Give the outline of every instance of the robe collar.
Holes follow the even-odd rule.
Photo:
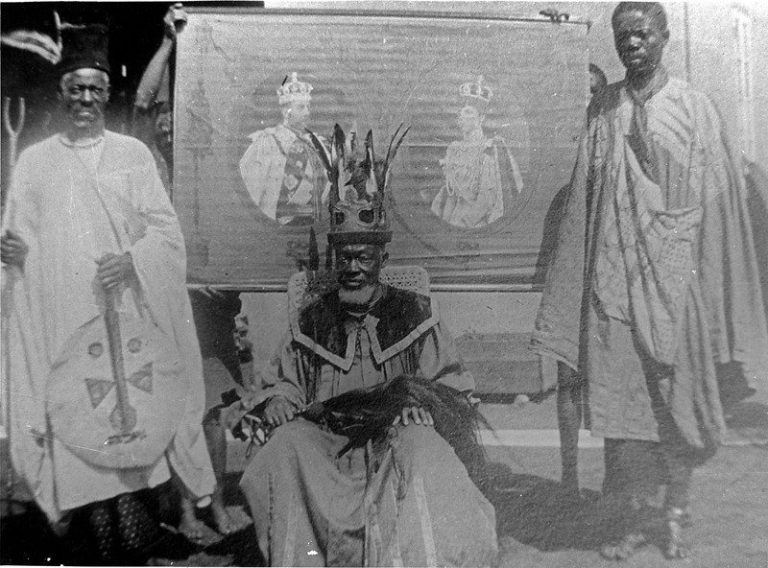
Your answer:
[[[384,285],[382,298],[361,318],[357,319],[357,325],[344,325],[355,318],[342,309],[336,291],[328,293],[291,318],[290,326],[294,340],[333,365],[348,372],[354,361],[358,333],[364,328],[369,335],[374,362],[380,364],[406,349],[425,333],[437,324],[439,320],[437,307],[432,299],[426,296]]]

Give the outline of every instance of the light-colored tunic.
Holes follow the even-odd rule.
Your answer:
[[[593,110],[582,140],[533,336],[533,348],[580,370],[588,382],[593,433],[602,437],[658,441],[658,426],[650,398],[662,397],[686,442],[698,448],[723,436],[724,422],[720,405],[715,363],[738,362],[750,383],[768,378],[768,335],[741,169],[731,160],[717,112],[707,97],[672,77],[641,107],[637,106],[623,81],[607,87]],[[639,136],[633,123],[638,118],[646,130]]]
[[[3,269],[3,358],[10,386],[11,452],[14,466],[49,519],[56,520],[64,511],[121,494],[156,485],[169,479],[170,465],[192,493],[201,497],[211,493],[215,483],[201,425],[204,403],[201,360],[185,284],[186,262],[184,243],[176,215],[162,185],[151,152],[139,140],[107,131],[102,142],[91,149],[76,149],[57,135],[27,149],[19,158],[3,221],[3,230],[12,229],[30,246],[23,270]],[[52,364],[61,354],[62,348],[78,328],[99,315],[103,309],[102,294],[95,278],[98,259],[106,253],[120,254],[129,251],[139,280],[122,290],[118,309],[129,315],[143,314],[175,341],[184,362],[189,383],[187,399],[168,403],[185,405],[184,416],[166,452],[154,466],[127,470],[101,469],[88,464],[65,447],[49,429],[46,411],[46,388]]]
[[[348,440],[301,418],[279,427],[245,470],[240,486],[249,501],[261,550],[271,565],[476,566],[493,565],[498,551],[494,509],[469,477],[450,445],[431,427],[415,425],[393,427],[384,441],[337,456]],[[440,323],[434,305],[426,317],[392,308],[411,304],[387,302],[378,313],[369,313],[361,320],[343,316],[318,336],[324,338],[311,349],[306,326],[295,323],[264,375],[268,386],[249,403],[253,406],[279,393],[301,407],[312,400],[323,400],[356,388],[387,382],[405,372],[419,371],[425,378],[437,379],[462,392],[474,388],[472,376],[464,372],[451,338]],[[379,325],[389,314],[399,330],[387,335]],[[328,338],[340,330],[336,340]]]

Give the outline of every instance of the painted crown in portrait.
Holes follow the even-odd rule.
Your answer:
[[[473,82],[468,82],[461,85],[459,89],[459,92],[462,97],[470,97],[488,103],[492,97],[493,93],[492,89],[484,83],[483,76],[479,76],[477,80]]]
[[[331,245],[348,244],[382,244],[391,241],[392,236],[387,215],[386,198],[390,167],[408,129],[400,125],[391,140],[385,158],[376,160],[373,143],[373,135],[371,130],[366,136],[364,151],[359,150],[355,132],[351,133],[349,141],[340,126],[336,123],[329,150],[313,132],[309,134],[315,148],[326,169],[331,185],[329,197],[330,228],[327,239]]]
[[[280,105],[296,102],[308,102],[311,98],[310,94],[313,89],[312,85],[306,82],[299,81],[296,72],[292,72],[290,76],[290,81],[286,81],[277,89],[278,101]]]

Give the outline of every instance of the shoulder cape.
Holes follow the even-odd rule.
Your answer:
[[[363,323],[370,336],[373,356],[376,363],[380,364],[409,347],[419,338],[439,322],[438,310],[429,297],[385,285],[383,297],[364,318]],[[351,333],[348,337],[344,329],[344,316],[336,291],[323,296],[300,312],[290,323],[294,340],[335,366],[347,371],[351,368],[354,357],[356,338]]]

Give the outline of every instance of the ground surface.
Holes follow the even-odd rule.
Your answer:
[[[507,431],[523,430],[542,433],[540,446],[524,435],[520,446],[489,446],[488,451],[494,483],[493,500],[496,507],[501,551],[501,566],[532,568],[597,568],[617,565],[600,558],[596,548],[612,530],[610,522],[599,522],[599,494],[603,473],[602,448],[588,441],[580,451],[581,500],[575,502],[564,495],[558,481],[560,476],[559,449],[550,443],[556,424],[553,399],[538,404],[530,403],[522,408],[510,404],[486,405],[484,410],[494,428]],[[694,548],[692,557],[685,561],[670,562],[664,559],[657,544],[652,543],[620,566],[628,568],[653,568],[679,565],[697,568],[768,568],[768,445],[758,443],[755,434],[768,432],[764,407],[747,406],[737,409],[730,421],[737,426],[729,443],[712,460],[696,471],[692,495],[694,524],[689,533]],[[35,514],[5,518],[0,526],[0,561],[4,564],[58,564],[66,558],[66,551]],[[201,544],[191,547],[179,537],[165,551],[170,563],[177,566],[258,565],[263,562],[255,546],[254,529],[250,526],[237,534],[223,539],[211,530]],[[238,470],[227,476],[226,499],[233,515],[245,515],[244,504],[237,490]],[[243,464],[243,448],[233,443],[230,454],[233,469],[240,470]],[[513,434],[508,439],[516,443]]]

